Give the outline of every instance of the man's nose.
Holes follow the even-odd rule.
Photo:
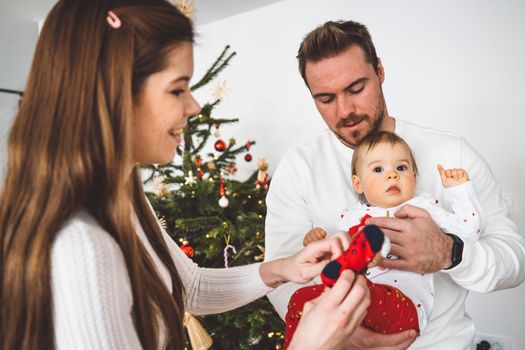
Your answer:
[[[340,118],[347,118],[351,113],[355,113],[355,105],[351,96],[345,95],[341,95],[343,96],[337,96],[336,100],[337,106],[337,117]]]

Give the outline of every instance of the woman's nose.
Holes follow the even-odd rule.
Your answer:
[[[190,94],[189,101],[188,99],[187,104],[185,110],[185,116],[188,117],[195,115],[196,115],[201,112],[201,107],[194,97],[193,94]]]

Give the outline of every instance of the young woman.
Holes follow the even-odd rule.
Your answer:
[[[243,305],[264,295],[274,287],[287,281],[304,282],[318,274],[327,262],[348,247],[348,240],[343,236],[309,246],[294,256],[260,264],[227,269],[205,269],[195,266],[160,227],[144,195],[137,163],[165,163],[172,160],[189,116],[198,113],[200,108],[190,93],[189,84],[193,71],[193,29],[190,21],[165,0],[62,0],[57,3],[46,20],[38,42],[23,101],[9,136],[7,172],[0,199],[0,309],[0,349],[104,348],[109,349],[183,349],[183,310],[200,314],[221,312]],[[369,301],[363,278],[345,274],[332,290],[308,305],[291,347],[336,349],[344,346],[344,340],[362,319]],[[320,321],[328,326],[318,330]]]

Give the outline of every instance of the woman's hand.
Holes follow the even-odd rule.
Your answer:
[[[289,257],[275,260],[261,264],[260,269],[261,276],[266,285],[274,288],[283,283],[289,282],[304,283],[319,275],[328,262],[336,258],[344,252],[349,247],[350,239],[347,233],[340,232],[324,240],[313,242],[297,253]]]
[[[315,299],[306,303],[299,324],[288,349],[293,350],[321,349],[325,350],[346,349],[349,344],[348,340],[358,325],[360,325],[366,314],[367,309],[370,303],[370,295],[365,279],[361,274],[357,276],[350,270],[344,270],[332,289],[326,288],[322,295]]]

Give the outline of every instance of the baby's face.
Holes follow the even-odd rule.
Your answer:
[[[369,204],[384,208],[395,207],[412,198],[414,193],[416,175],[409,151],[404,146],[399,144],[393,145],[386,143],[381,143],[374,146],[371,150],[361,149],[356,170],[357,174],[353,176],[352,182],[356,191],[364,194]]]

